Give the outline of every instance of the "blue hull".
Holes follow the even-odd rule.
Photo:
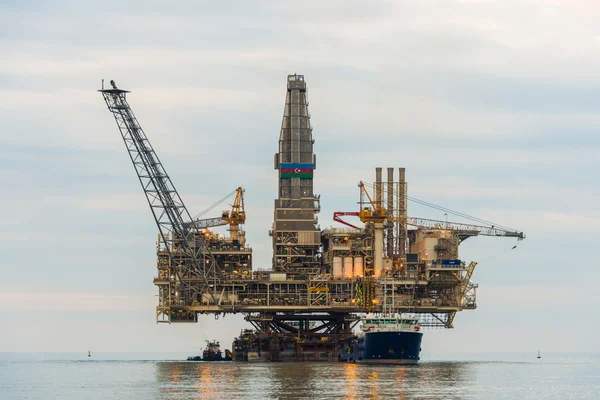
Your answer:
[[[373,364],[417,364],[420,358],[421,342],[423,334],[418,332],[369,332],[359,339],[355,346],[354,357],[354,361],[358,363]]]

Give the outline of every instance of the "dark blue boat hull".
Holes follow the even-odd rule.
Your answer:
[[[354,361],[358,363],[373,364],[417,364],[420,358],[421,342],[423,333],[417,332],[370,332],[359,338],[355,346],[354,357]]]

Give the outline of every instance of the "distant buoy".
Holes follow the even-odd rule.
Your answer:
[[[92,352],[88,351],[88,357],[91,357],[91,353]]]
[[[538,352],[537,359],[541,359],[541,355],[539,350]]]

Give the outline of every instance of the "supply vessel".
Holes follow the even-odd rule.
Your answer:
[[[351,361],[368,364],[416,364],[420,359],[421,341],[423,336],[417,318],[406,318],[398,316],[383,316],[361,317],[360,333],[356,342]]]

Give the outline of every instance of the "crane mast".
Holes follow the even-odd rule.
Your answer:
[[[192,218],[154,149],[131,109],[126,99],[128,91],[120,89],[111,81],[112,89],[100,89],[109,110],[114,117],[159,231],[159,237],[169,256],[168,268],[173,292],[169,298],[169,304],[161,304],[166,308],[184,308],[198,302],[200,294],[205,295],[210,292],[209,288],[211,280],[215,278],[217,265],[204,241],[197,225],[190,222]]]
[[[230,227],[230,235],[233,240],[239,240],[239,225],[244,224],[246,219],[246,215],[245,211],[243,195],[244,190],[240,187],[236,189],[236,196],[230,212],[225,210],[222,215],[222,219],[229,223]]]

